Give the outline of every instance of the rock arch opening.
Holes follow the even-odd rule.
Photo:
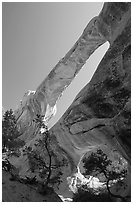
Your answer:
[[[90,57],[87,61],[86,63],[79,72],[68,87],[65,89],[61,97],[57,103],[56,105],[57,107],[57,111],[55,115],[56,116],[53,116],[49,122],[48,126],[49,128],[53,127],[56,123],[61,117],[72,103],[78,93],[89,83],[95,72],[100,62],[107,51],[109,47],[109,42],[106,42],[98,48],[95,51]]]

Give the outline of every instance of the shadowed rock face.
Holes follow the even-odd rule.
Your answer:
[[[55,104],[65,88],[67,87],[92,53],[102,44],[108,40],[110,44],[110,47],[98,67],[92,79],[89,83],[78,95],[73,103],[55,126],[50,129],[50,134],[55,136],[60,147],[67,156],[70,161],[72,170],[76,167],[81,157],[87,152],[101,145],[104,145],[114,150],[117,150],[130,162],[130,147],[131,143],[130,130],[130,94],[131,90],[130,83],[130,76],[131,46],[130,37],[131,33],[130,12],[130,3],[115,2],[113,3],[105,3],[101,13],[88,24],[82,35],[73,47],[67,54],[55,67],[37,89],[34,95],[29,99],[27,105],[22,108],[18,115],[21,130],[24,130],[23,123],[22,124],[23,117],[22,117],[24,110],[28,112],[25,117],[27,126],[25,128],[23,135],[31,135],[31,128],[35,135],[36,127],[32,126],[32,121],[37,114],[45,114],[48,109],[47,107],[54,108]],[[51,110],[51,114],[49,117],[53,114]]]

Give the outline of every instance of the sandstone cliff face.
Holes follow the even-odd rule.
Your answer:
[[[86,152],[93,150],[99,146],[105,146],[111,151],[117,151],[130,163],[131,138],[130,127],[131,129],[130,118],[130,94],[131,90],[130,83],[130,60],[131,62],[130,43],[131,28],[130,19],[130,3],[105,3],[104,7],[99,16],[97,25],[99,30],[106,38],[110,43],[110,47],[98,67],[92,79],[89,83],[78,95],[73,103],[62,117],[50,131],[51,133],[55,135],[59,143],[72,159],[76,166]]]
[[[102,60],[89,84],[80,92],[73,103],[56,125],[50,130],[57,138],[59,142],[64,149],[69,152],[75,161],[78,154],[80,158],[82,154],[90,148],[94,147],[101,144],[105,144],[113,147],[119,150],[126,159],[130,160],[130,56],[130,33],[131,35],[130,27],[130,3],[105,3],[104,7],[98,18],[97,23],[99,31],[110,41],[110,47]]]
[[[55,106],[64,89],[68,86],[89,57],[97,48],[105,42],[109,40],[110,47],[98,67],[92,79],[89,83],[78,95],[73,103],[55,126],[50,129],[50,134],[56,137],[57,141],[57,144],[67,156],[71,163],[71,170],[73,171],[85,153],[94,149],[101,145],[104,145],[110,149],[119,151],[126,160],[130,161],[130,125],[130,94],[131,90],[130,83],[130,67],[131,55],[130,51],[131,47],[130,37],[131,33],[130,12],[130,3],[114,2],[116,3],[105,3],[101,13],[90,22],[85,29],[82,35],[73,47],[59,63],[55,67],[37,89],[22,106],[21,111],[18,111],[17,115],[20,128],[23,137],[29,140],[37,135],[37,128],[32,121],[36,116],[36,114],[47,115],[47,122],[55,111]]]
[[[37,108],[35,108],[35,104],[33,103],[34,99],[35,91],[28,91],[24,94],[23,98],[18,107],[14,112],[15,115],[17,120],[17,124],[20,131],[21,136],[19,137],[25,141],[32,140],[30,139],[34,138],[39,129],[38,129],[37,125],[33,122],[34,115],[37,114]],[[32,111],[32,107],[34,107],[34,111]]]

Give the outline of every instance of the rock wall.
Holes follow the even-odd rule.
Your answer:
[[[130,49],[130,37],[131,33],[130,14],[130,3],[105,3],[102,11],[97,19],[97,23],[98,29],[110,43],[110,47],[98,67],[92,79],[89,83],[78,95],[73,103],[62,117],[50,131],[55,135],[58,140],[60,145],[70,154],[75,161],[79,159],[83,153],[96,146],[103,144],[111,146],[119,150],[128,161],[130,160],[130,94],[131,90],[130,83],[130,60],[131,56]]]
[[[130,7],[130,3],[105,3],[103,9],[100,14],[97,23],[99,32],[110,42],[110,47],[98,67],[91,81],[83,88],[69,108],[61,118],[50,131],[51,134],[55,135],[59,144],[69,155],[74,162],[76,167],[86,152],[91,151],[100,146],[105,146],[110,151],[118,151],[129,163],[129,174],[127,179],[129,184],[126,190],[126,194],[130,193],[130,178],[131,138],[131,107],[130,103],[131,91],[131,73],[130,69],[131,57],[131,30]]]

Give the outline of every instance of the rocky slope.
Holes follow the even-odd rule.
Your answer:
[[[32,185],[27,185],[20,183],[16,181],[12,181],[10,180],[11,176],[10,174],[4,171],[2,173],[2,202],[62,202],[62,201],[58,196],[57,194],[53,192],[51,195],[51,193],[46,195],[42,195],[37,192],[35,187],[31,186]]]
[[[71,169],[70,175],[71,174],[76,171],[76,167],[85,153],[94,149],[101,145],[104,145],[113,151],[119,151],[122,156],[130,163],[131,136],[130,135],[130,96],[131,88],[130,79],[131,43],[130,39],[131,31],[130,3],[115,2],[105,3],[100,15],[92,19],[87,26],[79,39],[72,48],[66,55],[55,67],[37,89],[35,93],[30,93],[26,100],[22,104],[21,108],[16,111],[16,115],[22,136],[21,136],[24,140],[29,141],[37,136],[38,132],[38,128],[33,121],[37,114],[45,115],[44,119],[47,123],[55,112],[56,103],[65,88],[70,84],[72,80],[93,52],[101,45],[105,42],[109,40],[110,47],[98,67],[92,79],[89,83],[78,95],[72,104],[62,117],[50,131],[51,135],[55,136],[57,142],[57,146],[56,150],[62,151],[69,161]]]

